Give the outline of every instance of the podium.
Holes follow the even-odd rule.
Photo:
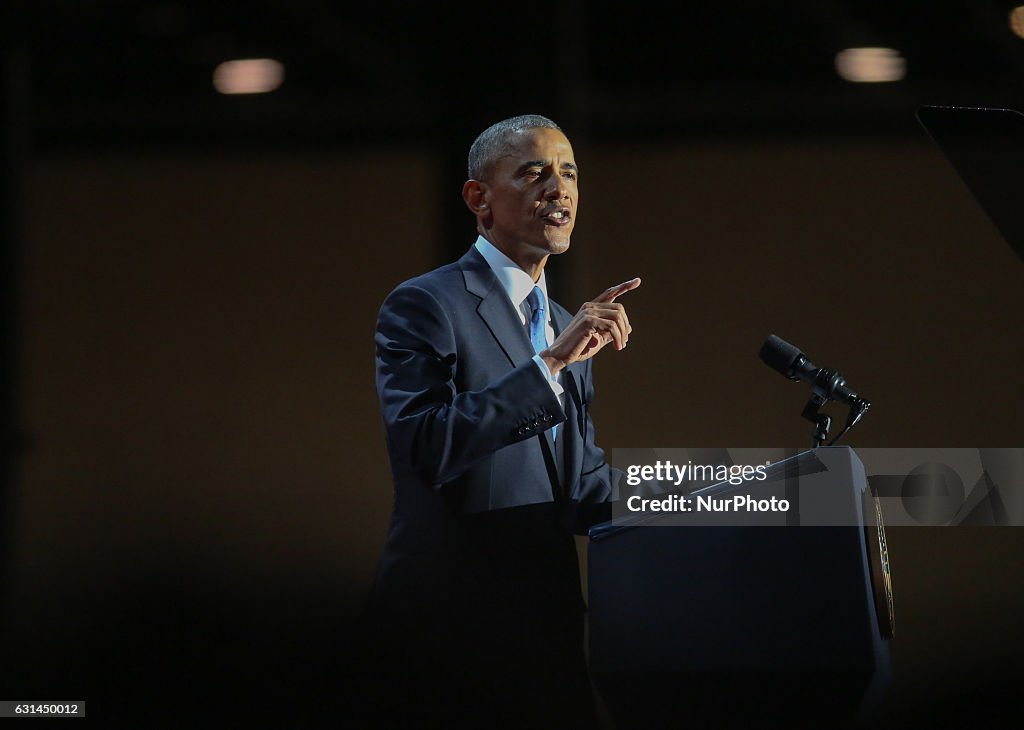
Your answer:
[[[588,548],[590,665],[597,687],[619,730],[632,727],[673,727],[703,718],[712,727],[771,725],[774,718],[780,726],[839,726],[853,721],[866,698],[870,702],[890,676],[888,643],[892,618],[884,535],[860,460],[849,447],[832,447],[807,452],[794,459],[814,460],[824,466],[796,477],[788,476],[788,493],[819,512],[827,501],[829,526],[747,526],[668,525],[669,517],[655,514],[627,525],[607,523],[592,528]],[[741,487],[756,496],[784,488],[778,480]],[[718,493],[740,489],[724,483]]]

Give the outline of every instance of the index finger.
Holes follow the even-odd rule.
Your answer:
[[[620,284],[609,288],[595,299],[596,302],[609,303],[614,302],[617,297],[640,286],[641,282],[641,278],[637,277]]]

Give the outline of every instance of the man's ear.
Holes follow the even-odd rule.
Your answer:
[[[468,208],[478,217],[486,216],[489,211],[489,205],[490,191],[488,185],[483,182],[470,179],[465,182],[462,191],[463,198]]]

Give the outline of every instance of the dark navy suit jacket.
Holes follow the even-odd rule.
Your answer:
[[[564,409],[535,362],[529,336],[503,287],[475,247],[458,261],[401,284],[387,298],[380,311],[376,334],[376,380],[393,476],[394,508],[368,608],[405,656],[401,661],[425,662],[420,670],[431,671],[434,659],[487,671],[487,662],[537,664],[578,652],[583,610],[573,532],[583,505],[606,504],[613,495],[612,473],[595,441],[589,410],[594,391],[590,360],[563,369]],[[552,319],[556,333],[567,327],[572,315],[552,301]],[[554,424],[560,424],[556,445],[549,432]]]
[[[477,512],[549,501],[554,497],[536,436],[567,417],[533,359],[534,354],[529,337],[504,289],[474,246],[459,261],[403,283],[390,294],[380,311],[376,336],[377,358],[377,384],[396,488],[414,484],[435,491],[461,492],[452,505],[462,512]],[[562,372],[568,409],[576,419],[561,430],[568,442],[565,492],[577,501],[604,501],[610,497],[609,473],[602,451],[595,446],[588,411],[593,392],[590,360],[572,364]],[[571,314],[552,301],[553,324],[556,334],[570,322]]]
[[[602,450],[596,446],[589,409],[593,394],[591,360],[572,364],[563,370],[564,410],[535,362],[529,337],[507,295],[481,255],[473,247],[459,261],[403,283],[390,294],[380,310],[376,335],[377,390],[385,427],[394,485],[394,514],[386,551],[420,555],[441,548],[447,526],[464,515],[557,501],[561,498],[577,503],[602,503],[612,498],[612,476]],[[547,454],[555,453],[549,427],[560,423],[561,483],[555,483]],[[552,320],[557,334],[570,322],[571,314],[552,301]]]

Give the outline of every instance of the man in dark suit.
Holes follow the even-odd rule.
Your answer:
[[[593,716],[582,650],[583,607],[573,533],[584,506],[608,502],[614,493],[613,475],[595,441],[589,410],[593,392],[590,358],[609,344],[624,349],[632,329],[618,297],[640,285],[639,278],[622,283],[583,305],[575,316],[548,299],[544,267],[549,256],[568,250],[578,205],[578,170],[569,141],[553,121],[527,115],[500,122],[482,133],[472,146],[463,197],[477,221],[478,240],[459,261],[403,283],[390,294],[381,308],[376,334],[377,382],[394,482],[394,509],[369,606],[375,626],[375,653],[386,671],[381,679],[391,697],[406,704],[397,719],[423,727],[568,727],[592,725]]]

